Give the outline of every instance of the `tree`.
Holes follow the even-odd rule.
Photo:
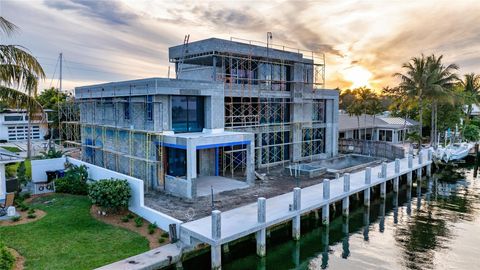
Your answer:
[[[346,112],[351,116],[355,116],[357,117],[358,131],[358,138],[356,139],[360,139],[360,117],[363,111],[362,105],[357,102],[353,102],[355,103],[350,104],[349,108],[348,106]]]
[[[39,113],[44,116],[42,106],[34,99],[37,93],[38,79],[45,79],[45,74],[43,69],[35,57],[30,54],[25,48],[17,45],[12,45],[0,44],[0,100],[17,106],[17,107],[27,109],[29,116],[29,121]],[[4,38],[10,36],[19,29],[16,25],[0,16],[0,33]],[[27,147],[28,157],[30,157],[30,125],[28,131],[28,142]]]
[[[460,83],[463,88],[465,106],[467,104],[466,119],[465,121],[467,125],[470,121],[472,110],[474,104],[476,105],[480,104],[480,75],[473,73],[465,74],[463,79]]]
[[[458,78],[455,72],[458,68],[458,65],[452,64],[445,66],[441,63],[443,56],[437,57],[433,54],[427,58],[428,73],[427,74],[431,79],[430,83],[426,89],[425,94],[426,98],[430,101],[431,107],[431,138],[430,142],[436,149],[437,143],[437,136],[438,138],[437,126],[438,104],[447,102],[452,103],[454,102],[453,95],[453,87],[458,83]]]
[[[477,142],[480,138],[480,128],[479,128],[475,125],[466,125],[463,130],[463,138],[464,138],[468,141],[473,142]]]
[[[424,107],[428,101],[431,105],[431,120],[433,132],[431,138],[431,143],[435,145],[437,136],[436,127],[436,122],[438,103],[449,98],[450,91],[457,81],[457,77],[454,71],[459,68],[454,64],[444,66],[441,62],[443,56],[437,57],[433,55],[426,57],[423,54],[419,57],[414,57],[408,62],[403,64],[402,67],[405,71],[405,74],[397,73],[393,76],[400,78],[399,88],[409,99],[416,99],[418,104],[418,118],[420,126],[419,133],[419,145],[421,145],[423,124],[423,117]]]
[[[63,105],[67,99],[68,95],[63,92],[60,92],[57,88],[52,87],[48,89],[45,89],[38,95],[37,100],[42,106],[45,109],[50,109],[54,111],[49,114],[49,120],[51,120],[53,124],[52,127],[57,128],[59,127],[59,118],[58,113],[59,107]]]
[[[375,126],[376,122],[376,116],[384,111],[384,107],[379,97],[375,95],[370,101],[368,104],[368,108],[367,110],[369,114],[373,116],[373,126]],[[375,136],[375,134],[372,134],[372,139],[373,141],[373,136]]]

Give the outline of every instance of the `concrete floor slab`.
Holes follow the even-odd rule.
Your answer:
[[[196,179],[197,189],[197,196],[199,197],[211,195],[211,188],[213,187],[214,194],[226,191],[246,188],[250,186],[245,182],[244,182],[220,176],[201,176]]]

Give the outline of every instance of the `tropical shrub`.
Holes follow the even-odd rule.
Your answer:
[[[15,261],[15,258],[9,250],[7,250],[6,246],[2,243],[0,241],[0,269],[10,270],[13,269]]]
[[[143,225],[143,219],[140,217],[136,217],[134,220],[136,228],[137,227],[142,227]]]
[[[58,150],[58,151],[53,148],[51,148],[47,151],[44,151],[40,152],[41,156],[39,156],[43,159],[46,159],[59,158],[63,156],[64,154],[65,153],[60,150]]]
[[[113,179],[104,179],[94,182],[89,185],[88,194],[89,198],[91,199],[92,203],[102,208],[103,210],[108,211],[116,212],[122,209],[128,208],[129,200],[131,196],[131,192],[130,187],[127,180]]]
[[[476,142],[480,139],[480,129],[478,126],[470,124],[470,125],[465,126],[463,130],[463,136],[467,141]]]
[[[68,163],[66,165],[66,170],[64,176],[56,180],[55,183],[56,192],[73,194],[82,195],[86,195],[88,192],[88,183],[87,185],[88,174],[87,167],[84,165],[78,166]]]

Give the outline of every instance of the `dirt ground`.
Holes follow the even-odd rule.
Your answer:
[[[100,208],[94,205],[93,205],[90,210],[91,215],[98,220],[111,225],[122,227],[140,234],[146,238],[149,242],[150,249],[156,248],[169,243],[168,237],[164,237],[164,242],[159,244],[159,238],[162,238],[162,234],[165,232],[158,228],[157,228],[153,234],[148,234],[148,227],[150,223],[147,220],[143,219],[143,226],[139,227],[136,227],[133,218],[127,222],[124,222],[120,219],[130,213],[135,217],[138,216],[128,211],[124,211],[119,213],[103,215],[99,214]]]
[[[214,207],[221,211],[225,211],[255,202],[260,197],[268,198],[280,195],[291,191],[297,186],[297,182],[301,188],[321,183],[325,177],[314,178],[310,179],[306,178],[302,178],[298,180],[280,171],[270,171],[263,181],[257,179],[254,186],[248,188],[223,192],[214,195]],[[211,196],[200,197],[193,201],[158,192],[145,193],[145,205],[183,221],[189,221],[210,215],[212,208],[212,203]]]
[[[23,270],[24,268],[25,258],[19,253],[14,249],[10,248],[7,249],[12,253],[12,254],[15,258],[15,262],[14,266],[12,270]]]

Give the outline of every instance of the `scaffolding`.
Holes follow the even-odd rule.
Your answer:
[[[312,160],[325,152],[326,112],[326,100],[316,98],[315,93],[325,87],[325,54],[300,50],[274,44],[232,38],[232,41],[240,41],[251,46],[248,54],[239,54],[214,51],[197,54],[189,54],[185,51],[188,41],[184,42],[182,57],[170,60],[177,64],[177,72],[193,72],[202,67],[194,62],[203,59],[213,59],[212,80],[224,83],[225,130],[255,133],[255,153],[256,167],[269,169],[273,166],[290,163],[297,156],[296,161]],[[82,148],[82,160],[145,180],[147,186],[159,187],[163,186],[166,163],[163,133],[155,130],[165,130],[154,126],[153,121],[146,121],[147,106],[162,106],[154,100],[149,101],[147,97],[132,96],[132,86],[130,86],[130,96],[125,96],[93,97],[69,101],[61,111],[60,137],[64,144]],[[246,174],[246,145],[218,147],[219,174],[234,178]],[[268,54],[269,49],[302,54],[302,61],[297,61],[271,58]],[[292,111],[302,112],[306,106],[311,106],[312,116],[308,119],[292,117]],[[267,46],[267,56],[261,57],[254,55],[253,51],[256,46]]]
[[[215,51],[187,55],[183,54],[180,58],[170,60],[176,63],[193,64],[176,72],[184,72],[199,70],[198,62],[211,63],[205,59],[210,59],[213,67],[212,80],[224,82],[225,122],[225,128],[232,131],[255,132],[255,153],[256,167],[268,169],[272,166],[289,163],[294,155],[299,155],[301,160],[312,159],[325,152],[325,144],[326,120],[325,116],[326,104],[324,100],[319,100],[314,97],[314,92],[325,88],[325,54],[317,53],[275,44],[236,38],[230,40],[249,45],[249,54],[230,53]],[[235,171],[245,172],[246,149],[221,149],[221,171],[231,177],[235,177]],[[297,111],[303,111],[303,107],[307,104],[312,107],[312,118],[306,120],[292,119],[291,112],[295,106]],[[272,50],[302,54],[302,61],[297,61],[272,58]],[[267,47],[266,56],[255,56],[253,52],[257,46]],[[295,148],[301,149],[293,154]],[[301,70],[300,76],[296,70]]]

